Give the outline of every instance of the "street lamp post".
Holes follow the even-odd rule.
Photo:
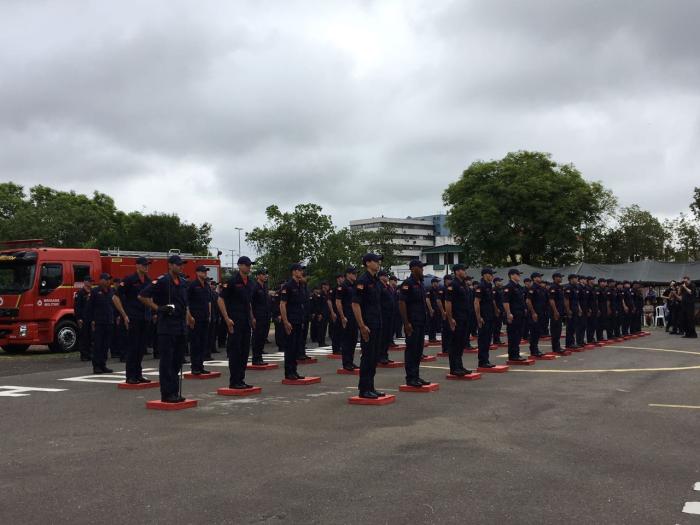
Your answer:
[[[244,228],[237,227],[233,228],[238,231],[238,255],[240,258],[241,254],[241,232],[243,229]]]

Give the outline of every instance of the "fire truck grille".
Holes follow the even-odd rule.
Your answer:
[[[15,308],[0,308],[0,317],[17,317],[19,312],[19,309]]]

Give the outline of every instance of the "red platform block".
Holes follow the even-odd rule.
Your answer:
[[[573,352],[572,351],[568,349],[564,349],[561,353],[561,355],[568,356],[572,355]]]
[[[584,349],[587,350],[592,350],[596,348],[597,347],[593,344],[586,344],[585,346],[584,344]]]
[[[446,379],[450,380],[467,381],[479,380],[482,377],[480,373],[476,373],[472,372],[473,373],[462,376],[459,376],[451,374],[446,374]]]
[[[327,359],[338,360],[342,360],[342,355],[340,354],[330,354],[326,356]]]
[[[431,355],[421,358],[421,362],[432,362],[437,360],[438,359],[434,356],[429,356]]]
[[[253,387],[244,389],[222,388],[217,388],[217,394],[223,396],[246,396],[258,394],[262,392],[262,387]]]
[[[428,342],[424,344],[424,347],[440,347],[442,346],[442,342],[440,341],[437,341],[433,342]]]
[[[498,343],[497,346],[499,348],[506,348],[508,347],[508,343]]]
[[[501,365],[497,365],[496,367],[490,368],[479,367],[477,368],[477,372],[482,373],[504,373],[508,371],[509,370],[509,366]]]
[[[599,341],[594,343],[594,346],[600,348],[605,346],[605,344]]]
[[[448,358],[450,353],[440,352],[436,354],[436,357],[441,358]]]
[[[652,335],[652,333],[647,331],[645,331],[643,332],[642,333],[643,336],[648,336]]]
[[[466,354],[476,354],[478,353],[478,349],[476,348],[467,348],[469,349],[464,349],[464,351],[462,351]]]
[[[530,356],[530,359],[533,359],[537,361],[542,360],[555,360],[557,356],[550,353],[546,353],[548,354],[544,354],[541,356]]]
[[[296,380],[286,379],[286,378],[282,380],[282,384],[287,385],[308,385],[322,382],[320,377],[306,377],[303,379],[294,379]]]
[[[318,363],[318,360],[315,358],[308,358],[310,359],[301,360],[297,360],[297,365],[305,365],[314,364]]]
[[[492,350],[496,350],[500,347],[497,345],[490,345],[489,348],[489,350],[494,351]]]
[[[572,347],[570,348],[566,348],[566,350],[568,350],[572,352],[576,352],[578,353],[586,351],[581,347],[574,348]]]
[[[359,376],[360,371],[359,369],[355,369],[351,371],[343,368],[339,368],[336,373],[340,375],[352,375]]]
[[[624,342],[624,338],[620,338],[622,337],[618,338],[615,338],[613,341],[617,343]]]
[[[543,341],[548,341],[552,339],[551,336],[542,336],[540,339]]]
[[[394,395],[387,395],[380,397],[376,399],[368,399],[355,396],[348,398],[348,403],[356,405],[370,405],[379,406],[391,404],[395,402],[396,398]]]
[[[262,365],[247,364],[246,369],[249,370],[264,371],[267,370],[274,370],[279,368],[279,365],[275,363],[266,363]]]
[[[405,363],[400,361],[393,361],[395,362],[384,364],[378,363],[376,368],[403,368],[405,365]]]
[[[154,381],[149,383],[129,384],[125,382],[117,385],[118,389],[131,390],[141,390],[153,388],[157,388],[160,386],[160,382]]]
[[[199,401],[191,399],[186,399],[185,401],[177,403],[165,403],[159,400],[155,400],[146,402],[146,408],[156,410],[167,410],[165,411],[179,410],[196,407]]]
[[[475,336],[470,336],[470,341],[473,341],[477,339],[477,337]]]
[[[535,364],[535,359],[531,358],[527,358],[527,359],[523,361],[509,360],[507,362],[508,365],[521,366],[530,366]]]
[[[529,344],[529,340],[525,339],[521,339],[520,343],[518,344]]]
[[[211,372],[207,374],[197,374],[187,373],[183,374],[185,379],[200,380],[213,379],[221,377],[221,372]]]
[[[401,385],[398,389],[402,392],[427,393],[432,392],[439,390],[439,383],[431,383],[422,387],[414,387],[406,385]]]
[[[406,345],[397,345],[397,346],[389,348],[389,351],[405,351],[406,347]]]

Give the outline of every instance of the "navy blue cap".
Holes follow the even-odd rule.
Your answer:
[[[500,277],[495,277],[494,280],[494,282],[502,281],[502,278]]]
[[[391,275],[389,278],[389,280],[393,280],[398,281],[398,279],[395,275]]]
[[[489,267],[486,267],[481,270],[481,275],[491,274],[492,275],[495,273],[493,269]]]
[[[439,283],[440,281],[440,279],[436,277],[433,277],[431,280],[431,284],[434,283]]]
[[[454,265],[453,266],[453,271],[455,272],[459,270],[466,270],[466,265],[459,263]]]
[[[601,282],[607,282],[607,280],[606,279],[601,277],[601,278],[598,279],[599,284]]]
[[[345,271],[345,274],[356,274],[357,272],[357,271],[356,267],[352,266],[348,266]]]
[[[106,273],[101,273],[99,278],[102,280],[109,280],[111,279],[111,275],[110,274],[105,272]]]
[[[195,270],[195,271],[200,272],[208,272],[210,269],[206,266],[202,265],[198,265]]]
[[[508,276],[515,275],[513,274],[521,275],[522,273],[521,271],[515,268],[512,268],[508,270]]]
[[[90,283],[92,282],[92,278],[88,275],[84,277],[83,282],[90,282]]]
[[[443,277],[443,281],[451,281],[453,279],[452,275],[447,275]]]
[[[524,282],[530,282],[533,280],[529,277],[526,277],[524,280]]]
[[[305,266],[300,263],[294,263],[289,266],[290,271],[300,270],[304,270],[305,268]]]
[[[378,273],[378,275],[379,277],[388,276],[388,272],[384,270],[380,270]]]
[[[616,282],[615,279],[611,278],[608,278],[607,281],[608,283],[612,283]]]
[[[168,263],[171,264],[181,265],[183,264],[183,260],[182,259],[179,255],[175,254],[176,255],[171,255],[168,259]]]
[[[578,275],[576,274],[569,274],[568,277],[569,280],[573,278],[578,278]]]
[[[465,278],[465,280],[472,280],[473,278],[474,277],[470,275],[466,275]]]
[[[252,265],[252,262],[250,258],[246,256],[240,256],[237,262],[238,265],[244,264],[242,265]]]
[[[544,275],[541,273],[537,272],[533,272],[530,277],[533,279],[537,277],[541,277]]]
[[[417,259],[414,259],[409,262],[409,269],[411,269],[415,267],[423,267],[427,264]]]
[[[136,264],[146,266],[151,264],[151,262],[145,257],[138,257],[136,260]]]
[[[561,277],[563,278],[563,274],[559,272],[556,272],[552,274],[552,278]]]
[[[363,256],[362,261],[362,263],[365,264],[370,261],[372,261],[379,262],[383,260],[383,256],[375,253],[367,253]]]

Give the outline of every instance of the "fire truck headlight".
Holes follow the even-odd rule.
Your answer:
[[[27,325],[20,325],[19,328],[19,336],[22,337],[26,337],[28,334],[28,329]]]

